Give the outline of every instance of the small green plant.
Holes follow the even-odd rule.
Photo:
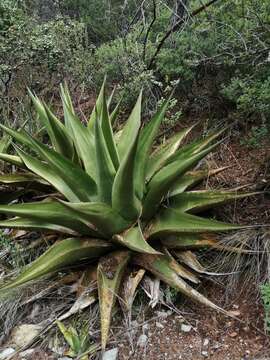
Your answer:
[[[270,333],[270,283],[267,283],[261,286],[261,294],[264,307],[265,315],[265,328],[268,333]]]
[[[269,132],[268,128],[264,125],[260,126],[253,126],[251,129],[251,133],[248,139],[245,139],[240,141],[241,145],[246,145],[253,148],[257,148],[261,146],[263,146],[262,145],[261,141],[266,137]]]
[[[63,336],[68,344],[70,348],[64,354],[67,356],[74,358],[78,358],[81,360],[88,360],[88,354],[94,346],[95,345],[91,345],[89,337],[88,328],[87,326],[83,326],[79,332],[71,325],[70,324],[67,328],[62,322],[58,321],[57,320],[57,325]]]

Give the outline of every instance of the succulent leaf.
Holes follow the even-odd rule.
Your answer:
[[[130,253],[127,251],[116,251],[107,256],[100,259],[98,266],[98,287],[100,308],[101,324],[101,345],[103,350],[106,348],[113,308],[119,291],[119,289],[124,272],[125,269],[130,258]]]
[[[85,260],[98,257],[112,249],[112,245],[105,241],[98,239],[69,238],[53,244],[46,252],[33,262],[13,281],[1,287],[1,291],[7,291],[48,274],[58,271],[66,267]]]

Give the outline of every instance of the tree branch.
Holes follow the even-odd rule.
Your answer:
[[[185,17],[184,16],[180,19],[168,30],[160,41],[154,54],[150,61],[148,67],[147,65],[147,70],[148,70],[152,69],[154,64],[156,60],[156,58],[164,44],[167,39],[172,33],[176,32],[185,21]],[[191,13],[189,17],[192,18],[199,14],[201,12],[205,10],[210,6],[219,0],[210,0],[209,2],[196,9]]]

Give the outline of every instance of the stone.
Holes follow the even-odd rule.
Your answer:
[[[102,358],[102,360],[117,360],[118,354],[118,348],[115,348],[111,349],[103,353]]]
[[[34,353],[35,349],[28,349],[22,352],[20,352],[20,357],[27,359],[28,358]]]
[[[40,325],[28,324],[24,324],[14,328],[11,334],[11,338],[10,343],[18,347],[22,347],[26,346],[38,335],[42,328]]]
[[[160,329],[163,329],[164,327],[160,322],[156,322],[156,327]]]
[[[207,357],[208,357],[208,352],[207,351],[203,351],[201,352],[202,356]]]
[[[209,339],[205,338],[202,345],[204,347],[208,347],[209,343]]]
[[[191,331],[192,327],[191,325],[185,324],[183,324],[185,323],[181,324],[181,331],[187,333]]]
[[[6,348],[0,352],[0,360],[4,360],[6,359],[15,352],[15,349],[14,349],[10,347],[11,348]]]
[[[143,335],[140,335],[138,339],[137,344],[139,347],[145,347],[147,342],[148,338],[145,334],[141,334]]]

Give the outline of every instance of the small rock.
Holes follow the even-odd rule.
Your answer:
[[[208,357],[208,352],[207,351],[203,351],[201,352],[202,356],[207,357]]]
[[[156,323],[156,327],[160,329],[163,329],[164,327],[161,323],[157,322]]]
[[[68,357],[60,357],[62,358],[58,358],[58,360],[72,360],[72,358]]]
[[[238,333],[237,332],[233,332],[228,335],[232,338],[239,336],[238,335]]]
[[[181,324],[181,331],[187,333],[191,331],[192,327],[191,325],[185,324]]]
[[[139,347],[145,347],[145,346],[147,342],[148,338],[145,334],[141,334],[143,335],[140,335],[138,339],[137,344]]]
[[[149,324],[144,324],[142,327],[143,331],[148,331],[149,329]]]
[[[203,346],[202,344],[203,347],[208,347],[209,343],[209,339],[205,338],[203,342]]]
[[[118,354],[118,348],[114,348],[112,349],[107,351],[103,353],[102,358],[102,360],[117,360]]]
[[[11,334],[11,338],[10,343],[16,345],[14,346],[20,347],[27,346],[39,333],[42,328],[40,325],[28,324],[24,324],[14,328]]]
[[[30,349],[26,350],[22,352],[20,352],[20,357],[28,359],[27,358],[29,357],[34,353],[35,349]]]
[[[4,350],[0,352],[0,360],[4,360],[5,359],[9,356],[15,352],[16,351],[12,348],[8,348],[4,349]]]

